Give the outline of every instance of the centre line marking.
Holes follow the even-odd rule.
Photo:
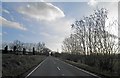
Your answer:
[[[61,75],[64,76],[64,74]]]
[[[61,68],[57,67],[58,70],[61,70],[59,69]]]

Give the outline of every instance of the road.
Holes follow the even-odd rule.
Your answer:
[[[90,73],[76,67],[62,61],[58,59],[51,56],[48,57],[41,63],[32,71],[25,77],[27,78],[35,76],[89,76],[91,78],[99,78],[95,76],[97,75],[95,75]]]

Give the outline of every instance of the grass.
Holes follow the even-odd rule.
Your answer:
[[[3,77],[8,76],[19,76],[24,73],[26,72],[33,67],[37,65],[46,58],[46,56],[38,55],[21,55],[7,54],[3,54],[2,57],[2,71],[3,69],[2,74]]]
[[[61,59],[64,61],[68,63],[77,67],[85,70],[93,73],[103,78],[111,78],[116,77],[114,78],[118,78],[120,77],[115,75],[115,77],[113,74],[106,71],[102,71],[99,69],[98,68],[89,66],[84,64],[71,61],[67,60],[65,60]],[[111,75],[112,75],[112,76],[111,77]]]

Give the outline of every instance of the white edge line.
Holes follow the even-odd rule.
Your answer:
[[[35,66],[35,69],[30,72],[25,78],[26,78],[32,74],[37,68],[38,70],[39,65],[40,67],[42,63],[45,62],[48,57],[40,63],[36,68]]]
[[[61,68],[57,67],[58,70],[61,70],[59,69]]]
[[[71,66],[86,73],[87,73],[94,76],[96,76],[96,77],[101,78],[102,78],[92,73],[88,72],[89,71],[84,70],[63,61],[62,62],[63,62],[68,65]],[[58,59],[59,60],[59,59]],[[60,61],[61,61],[61,60]]]

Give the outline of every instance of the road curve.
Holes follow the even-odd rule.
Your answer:
[[[54,57],[50,56],[48,57],[41,63],[33,70],[25,77],[27,78],[35,76],[39,77],[37,76],[88,76],[90,78],[97,78],[99,77],[95,75],[85,71],[81,71],[83,70],[76,67],[66,63]]]

